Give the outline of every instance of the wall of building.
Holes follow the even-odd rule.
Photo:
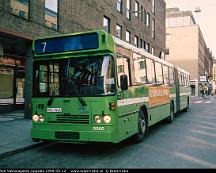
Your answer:
[[[166,60],[174,64],[187,71],[191,74],[191,79],[195,79],[194,78],[198,79],[198,58],[199,60],[198,53],[198,28],[197,24],[192,26],[184,27],[177,27],[167,28],[167,35],[166,46],[169,51],[169,55],[166,55]]]
[[[126,19],[126,0],[123,0],[122,9],[122,14],[116,10],[116,0],[103,1],[95,0],[63,0],[59,5],[59,30],[62,32],[73,32],[89,30],[103,28],[103,17],[105,16],[109,18],[111,27],[110,29],[110,33],[115,36],[116,34],[116,24],[122,25],[122,39],[125,40],[126,34],[125,36],[126,30],[131,31],[131,43],[133,44],[135,35],[145,41],[155,48],[155,55],[159,56],[160,52],[165,50],[165,13],[166,5],[164,0],[157,0],[155,5],[156,11],[155,15],[151,13],[152,7],[152,0],[137,0],[140,6],[142,5],[144,9],[150,13],[150,22],[154,17],[156,24],[156,35],[155,39],[152,39],[151,34],[151,27],[147,27],[142,20],[140,16],[139,20],[132,12],[131,16],[131,20]],[[135,7],[135,0],[131,0],[131,10],[134,11]],[[140,12],[140,14],[144,14]]]

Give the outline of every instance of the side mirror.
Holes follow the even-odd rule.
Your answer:
[[[121,90],[123,91],[124,90],[128,90],[128,79],[127,75],[121,75],[120,78]]]

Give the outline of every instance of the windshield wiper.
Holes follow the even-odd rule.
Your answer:
[[[82,105],[82,106],[86,106],[87,105],[83,98],[81,96],[79,92],[76,87],[75,82],[74,84],[73,78],[71,81],[73,90],[74,90],[77,96],[79,101]],[[68,85],[69,73],[70,59],[68,60],[67,69],[67,78],[66,76],[67,80],[67,87],[66,87],[68,91]]]
[[[51,106],[51,105],[53,102],[55,94],[58,90],[60,86],[59,84],[59,86],[55,88],[52,92],[50,99],[48,101],[47,105],[50,106]]]
[[[74,90],[78,98],[78,99],[82,105],[82,106],[86,106],[87,105],[83,98],[81,96],[77,88],[76,87],[76,86],[73,80],[71,80],[73,90]]]

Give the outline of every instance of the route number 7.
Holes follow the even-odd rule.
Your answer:
[[[44,42],[42,43],[43,47],[43,54],[45,52],[46,48],[47,42]]]

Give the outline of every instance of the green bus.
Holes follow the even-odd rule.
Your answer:
[[[149,127],[163,120],[172,122],[176,112],[189,109],[190,101],[189,73],[171,64],[148,53],[143,49],[138,48],[119,39],[102,30],[65,34],[59,36],[37,39],[33,43],[34,61],[33,84],[32,113],[33,124],[31,134],[33,141],[55,141],[76,143],[99,142],[106,142],[117,143],[130,137],[136,142],[140,142],[144,139]]]

